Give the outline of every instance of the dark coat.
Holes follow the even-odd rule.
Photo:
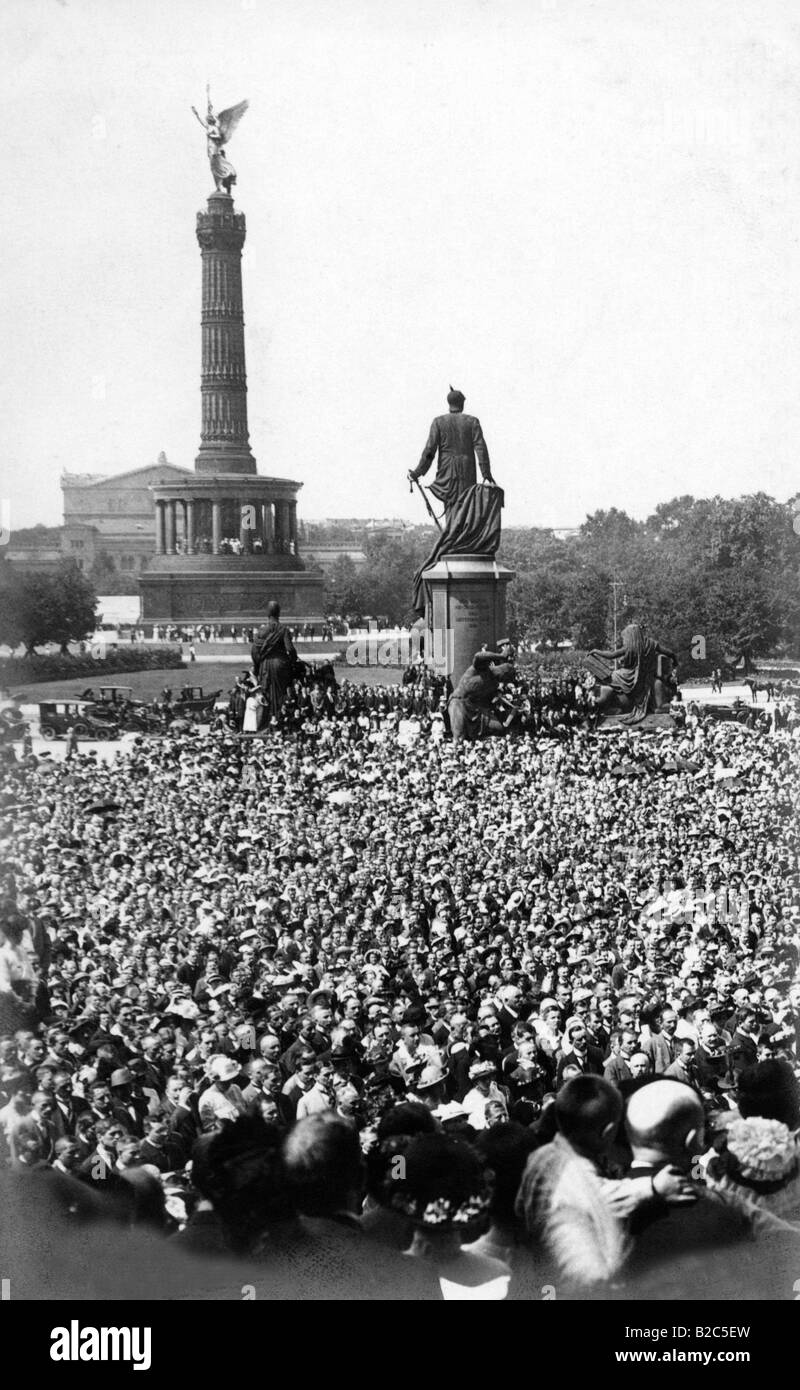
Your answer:
[[[556,1077],[557,1088],[562,1085],[564,1068],[568,1065],[573,1064],[579,1065],[582,1073],[603,1076],[604,1070],[604,1063],[602,1055],[599,1049],[587,1043],[586,1050],[586,1059],[583,1063],[570,1049],[564,1052],[558,1062]]]
[[[736,1077],[744,1068],[756,1063],[758,1059],[758,1046],[749,1036],[745,1035],[737,1030],[732,1036],[728,1051],[729,1060],[731,1073]]]
[[[476,461],[484,479],[492,480],[488,451],[479,420],[461,412],[451,412],[433,419],[427,442],[418,465],[413,472],[413,478],[422,477],[428,472],[438,451],[438,462],[436,479],[429,490],[444,504],[446,512],[450,510],[460,496],[477,482]]]
[[[630,1220],[630,1232],[634,1240],[633,1251],[623,1273],[623,1280],[630,1296],[647,1299],[651,1281],[658,1288],[664,1280],[674,1279],[681,1288],[681,1296],[688,1298],[709,1298],[710,1277],[727,1268],[733,1286],[739,1276],[736,1263],[745,1255],[752,1238],[751,1228],[746,1218],[700,1183],[694,1184],[698,1200],[690,1205],[669,1205],[659,1199],[645,1203],[636,1210]],[[660,1166],[634,1164],[629,1173],[630,1177],[652,1176]],[[736,1257],[724,1253],[738,1247]]]

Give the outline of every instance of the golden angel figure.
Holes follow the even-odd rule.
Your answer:
[[[195,107],[191,108],[207,134],[207,150],[212,173],[217,191],[230,194],[232,186],[237,180],[236,172],[226,155],[225,146],[237,127],[249,104],[247,99],[215,116],[209,94],[207,100],[207,118],[203,121]]]

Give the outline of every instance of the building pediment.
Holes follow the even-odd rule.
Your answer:
[[[194,475],[193,471],[165,461],[111,475],[62,473],[61,484],[64,489],[80,488],[85,489],[127,486],[146,487]]]

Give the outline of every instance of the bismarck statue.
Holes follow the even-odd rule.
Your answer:
[[[500,540],[503,493],[492,476],[488,451],[479,419],[464,413],[465,395],[451,387],[447,397],[449,413],[434,418],[419,464],[407,473],[412,489],[429,470],[438,453],[437,474],[428,491],[444,506],[444,527],[436,516],[424,491],[423,496],[429,513],[439,527],[440,535],[434,548],[414,578],[413,609],[420,614],[425,613],[426,597],[422,574],[443,555],[466,555],[488,557],[496,555]],[[478,468],[481,474],[481,483],[477,479]]]
[[[596,714],[601,717],[617,716],[616,723],[627,725],[639,724],[651,713],[668,712],[670,703],[677,693],[677,658],[674,654],[646,635],[640,624],[632,623],[624,628],[621,635],[621,645],[613,651],[594,650],[588,654],[586,665],[597,681],[594,693]]]

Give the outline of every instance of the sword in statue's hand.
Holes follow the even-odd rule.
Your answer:
[[[413,472],[409,470],[407,475],[409,480],[410,487],[409,491],[413,493],[415,484],[422,497],[429,515],[441,533],[443,530],[442,526],[431,505],[427,495],[420,484]]]

